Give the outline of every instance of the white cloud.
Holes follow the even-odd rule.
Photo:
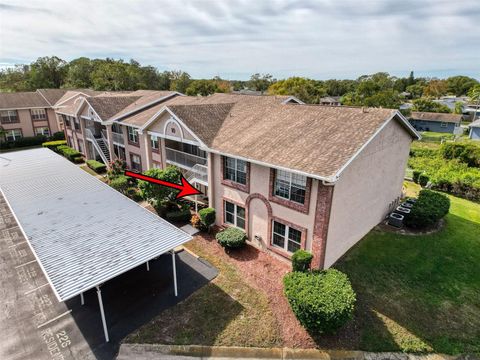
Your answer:
[[[209,77],[218,75],[228,78],[245,78],[254,72],[268,72],[279,78],[292,75],[308,76],[318,78],[353,77],[378,71],[386,71],[396,74],[406,74],[412,69],[419,73],[443,76],[459,72],[480,78],[480,4],[477,0],[447,1],[443,0],[407,1],[384,0],[355,1],[351,0],[297,1],[290,0],[262,1],[257,0],[227,1],[212,0],[206,1],[102,0],[62,1],[50,0],[10,1],[6,0],[0,6],[0,63],[5,64],[34,61],[39,56],[56,55],[67,60],[82,56],[97,57],[134,58],[144,64],[154,65],[161,69],[182,69],[197,77]]]

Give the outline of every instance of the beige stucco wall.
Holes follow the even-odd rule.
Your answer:
[[[246,200],[249,195],[257,193],[262,195],[267,199],[269,198],[270,186],[270,168],[254,164],[250,164],[250,192],[246,193],[232,188],[222,184],[223,175],[221,171],[221,155],[212,154],[213,164],[213,204],[217,211],[217,217],[216,221],[217,225],[223,225],[223,200],[228,199],[245,207]],[[311,248],[318,184],[317,180],[313,180],[308,214],[302,213],[273,202],[269,202],[272,208],[272,215],[306,229],[306,249],[310,250]],[[249,238],[255,246],[265,247],[266,243],[270,243],[268,232],[269,221],[266,207],[262,200],[256,199],[252,199],[248,209],[247,233]],[[255,234],[261,237],[263,244],[254,242]]]
[[[171,113],[166,112],[153,122],[147,129],[147,131],[155,132],[160,134],[164,134],[175,140],[179,141],[186,140],[192,142],[196,142],[196,140],[190,132],[175,121],[169,122],[172,118]],[[166,129],[165,128],[165,124],[169,123]]]
[[[334,188],[333,198],[327,240],[325,263],[326,268],[330,266],[381,221],[389,211],[389,207],[401,194],[404,174],[412,138],[397,121],[392,120],[344,171]]]
[[[35,136],[34,127],[48,127],[50,130],[50,135],[60,130],[56,117],[55,113],[52,109],[46,108],[47,116],[47,120],[40,120],[32,121],[30,109],[19,109],[17,110],[19,122],[10,124],[9,123],[1,124],[2,127],[6,130],[17,129],[21,129],[23,137],[30,137]]]

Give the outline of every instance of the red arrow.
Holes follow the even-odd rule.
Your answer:
[[[178,199],[186,196],[193,195],[201,194],[203,193],[194,187],[185,179],[183,175],[181,177],[181,185],[174,183],[147,176],[139,173],[133,172],[126,170],[124,174],[126,176],[149,182],[165,186],[176,189],[181,191],[176,195],[176,199]]]

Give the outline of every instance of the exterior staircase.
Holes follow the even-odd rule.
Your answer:
[[[189,170],[184,174],[184,176],[188,182],[193,183],[191,184],[197,183],[206,186],[208,186],[208,167],[204,165],[198,164],[196,164]]]
[[[87,139],[87,140],[91,141],[95,149],[98,153],[105,164],[108,165],[110,161],[110,154],[107,141],[103,132],[102,131],[101,136],[97,137],[95,137],[90,129],[86,128],[85,127],[85,131]]]

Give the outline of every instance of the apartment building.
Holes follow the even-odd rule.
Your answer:
[[[90,90],[43,89],[39,89],[33,92],[0,93],[0,125],[5,132],[4,140],[9,141],[13,141],[23,137],[31,137],[39,135],[50,136],[56,132],[63,131],[63,119],[55,114],[55,107],[59,104],[73,96],[87,96],[97,93]]]
[[[300,247],[314,253],[313,265],[318,268],[329,267],[386,216],[401,196],[402,182],[411,142],[420,135],[398,111],[386,109],[367,109],[346,107],[305,105],[295,98],[286,96],[257,96],[233,94],[216,94],[206,97],[191,97],[173,92],[140,90],[126,93],[104,93],[94,96],[78,96],[65,102],[55,111],[63,118],[68,143],[87,156],[106,162],[118,157],[125,160],[130,169],[144,171],[153,167],[163,168],[172,164],[182,169],[184,176],[204,193],[204,201],[217,210],[216,224],[220,226],[236,226],[246,231],[251,244],[284,259],[290,259],[292,253]]]

